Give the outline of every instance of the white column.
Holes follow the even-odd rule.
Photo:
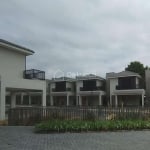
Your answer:
[[[83,105],[82,104],[82,99],[80,95],[79,95],[78,99],[79,97],[78,101],[79,99],[79,106]]]
[[[76,106],[80,105],[79,104],[78,100],[78,96],[76,94]]]
[[[53,100],[53,96],[50,96],[50,105],[53,106],[54,104]]]
[[[102,106],[102,96],[103,95],[99,94],[99,106]]]
[[[0,88],[0,120],[5,120],[5,104],[6,90],[5,92],[6,89],[4,85],[3,85],[1,81]]]
[[[16,94],[17,93],[13,92],[11,94],[11,108],[15,108],[16,106]]]
[[[31,107],[31,95],[29,93],[29,104]]]
[[[46,90],[44,89],[42,93],[42,106],[46,106]]]
[[[115,95],[115,105],[117,108],[118,104],[118,97],[119,96]]]
[[[69,106],[69,95],[67,93],[67,106]]]
[[[144,107],[144,94],[142,94],[142,107]]]
[[[110,95],[110,106],[112,106],[112,95]]]
[[[21,93],[21,105],[23,105],[23,97],[24,97],[23,93]]]

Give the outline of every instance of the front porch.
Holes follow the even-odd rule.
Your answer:
[[[144,106],[145,90],[143,89],[136,89],[132,90],[116,90],[113,95],[110,96],[110,105],[118,107],[116,106],[140,106],[144,107]]]
[[[76,105],[76,101],[75,96],[71,95],[56,96],[55,94],[55,96],[51,96],[50,102],[51,100],[51,106],[75,106]]]
[[[113,95],[112,98],[112,106],[116,106],[117,108],[117,106],[121,107],[136,106],[143,106],[144,108],[144,97],[142,101],[142,96],[140,95]]]
[[[105,93],[103,92],[89,92],[85,91],[87,92],[82,92],[82,93],[80,92],[78,96],[77,94],[77,104],[80,106],[104,106],[105,104]]]

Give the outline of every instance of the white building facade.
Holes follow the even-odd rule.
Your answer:
[[[0,120],[4,120],[6,118],[5,117],[6,95],[9,94],[11,98],[11,108],[16,107],[16,95],[19,93],[32,93],[36,92],[41,93],[42,101],[42,106],[46,106],[46,82],[43,80],[38,80],[43,76],[42,72],[35,70],[26,70],[26,57],[35,53],[33,51],[15,44],[9,42],[4,40],[0,39]]]
[[[144,88],[142,87],[140,82],[141,78],[142,77],[138,74],[133,72],[127,71],[121,71],[123,72],[115,73],[107,73],[106,75],[107,93],[107,99],[109,99],[109,104],[112,106],[144,106],[144,102],[145,92]]]
[[[52,78],[54,79],[50,80],[49,84],[50,94],[50,105],[53,106],[74,106],[76,105],[75,88],[75,83],[74,79],[69,78],[65,77],[61,77],[63,78]]]
[[[94,75],[89,74],[91,75],[81,76],[77,76],[76,79],[76,100],[77,105],[82,106],[103,106],[105,102],[105,94],[106,96],[105,89],[105,79],[102,78],[98,76]]]

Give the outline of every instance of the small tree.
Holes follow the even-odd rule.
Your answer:
[[[144,88],[145,88],[145,70],[149,69],[149,67],[147,66],[144,67],[144,66],[141,62],[137,61],[132,61],[134,62],[130,62],[130,63],[125,69],[125,70],[134,72],[140,74],[142,77],[142,79],[141,83]]]
[[[135,62],[131,62],[128,66],[128,67],[125,68],[125,70],[134,72],[140,74],[143,78],[145,75],[145,69],[149,68],[146,66],[145,68],[144,66],[141,62],[137,61],[133,61]]]

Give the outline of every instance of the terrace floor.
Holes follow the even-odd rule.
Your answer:
[[[10,126],[2,127],[1,125],[0,130],[0,150],[111,150],[142,150],[149,149],[150,143],[149,145],[150,139],[150,131],[134,131],[110,132],[88,133],[72,133],[50,134],[37,134],[33,133],[33,127],[8,127]]]

